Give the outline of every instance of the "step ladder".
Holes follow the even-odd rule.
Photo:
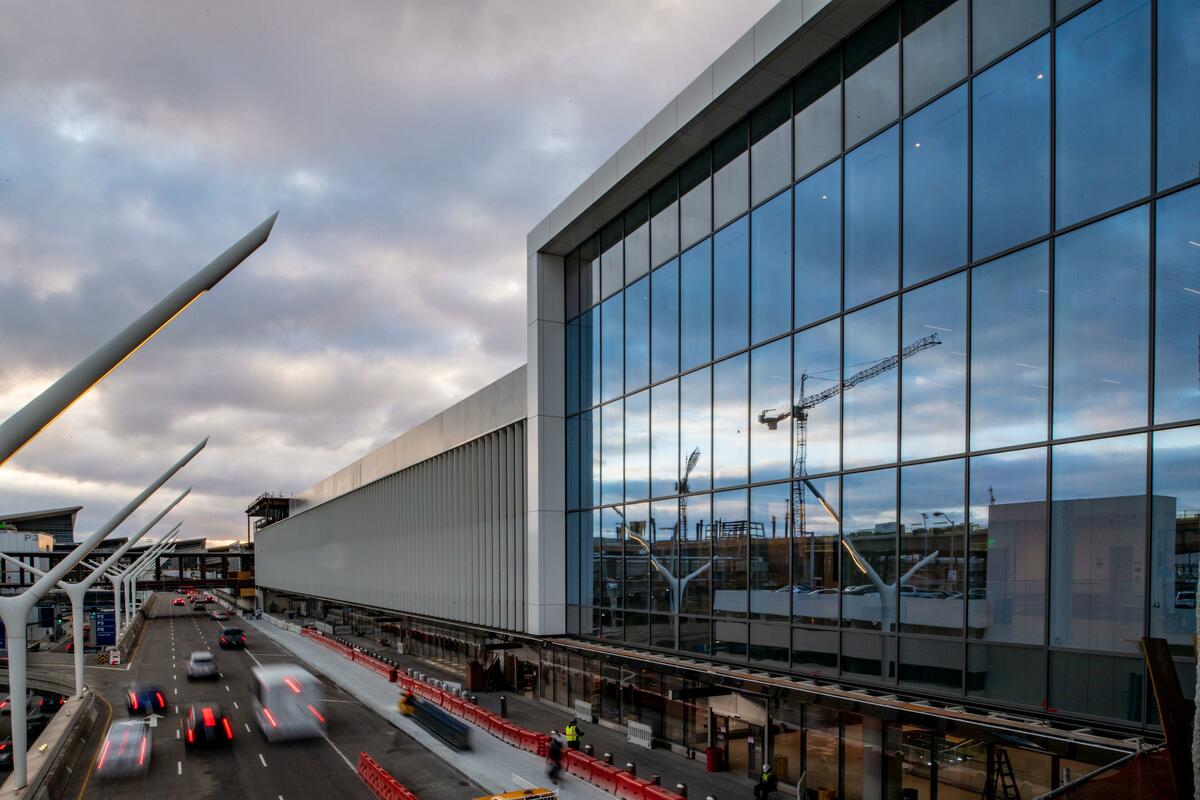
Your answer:
[[[981,800],[1021,800],[1019,791],[1007,749],[999,747],[993,747],[989,766],[987,783],[981,796]]]

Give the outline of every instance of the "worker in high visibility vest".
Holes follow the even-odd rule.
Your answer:
[[[754,793],[756,800],[768,800],[769,795],[778,789],[778,779],[769,763],[764,763],[759,780],[755,786]]]
[[[579,729],[578,723],[576,719],[572,719],[564,729],[564,734],[568,748],[576,751],[580,749],[580,745],[579,741],[582,735]]]

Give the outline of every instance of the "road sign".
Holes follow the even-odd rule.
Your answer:
[[[116,644],[116,636],[115,615],[115,611],[102,611],[97,613],[95,618],[96,626],[95,630],[96,636],[95,644],[99,646],[110,646]]]

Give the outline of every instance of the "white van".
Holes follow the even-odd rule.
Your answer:
[[[325,730],[325,718],[323,708],[323,687],[318,679],[297,665],[279,664],[252,668],[255,697],[255,713],[260,729],[270,742],[321,737]]]

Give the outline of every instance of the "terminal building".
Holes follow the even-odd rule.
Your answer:
[[[996,774],[1011,768],[1022,798],[1045,792],[1162,734],[1139,640],[1165,638],[1186,695],[1193,696],[1196,586],[1200,560],[1200,81],[1200,7],[1188,0],[782,0],[528,233],[528,363],[289,501],[288,515],[259,529],[254,546],[264,607],[346,619],[418,654],[462,665],[504,653],[505,675],[520,688],[609,725],[649,724],[657,741],[690,754],[717,747],[728,769],[749,775],[770,759],[784,778],[842,797],[976,797]]]

